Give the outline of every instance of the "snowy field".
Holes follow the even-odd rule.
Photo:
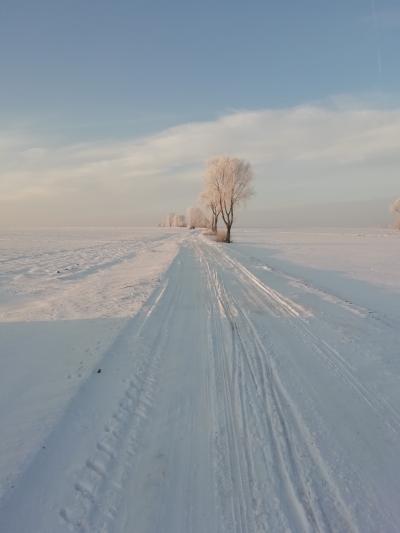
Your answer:
[[[0,447],[0,496],[12,488],[16,479],[30,462],[78,389],[93,371],[121,331],[128,319],[137,312],[155,289],[178,250],[180,237],[173,231],[150,229],[77,229],[16,231],[0,233],[0,347],[2,371],[0,375],[0,421],[2,432]]]
[[[97,229],[1,231],[0,241],[0,531],[9,533],[102,532],[168,533],[267,532],[391,532],[400,531],[400,354],[399,350],[400,234],[389,230],[315,230],[289,231],[244,229],[235,232],[233,245],[216,244],[197,231],[157,229]]]

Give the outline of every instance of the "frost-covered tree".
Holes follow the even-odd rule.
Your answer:
[[[166,216],[165,225],[167,227],[172,227],[174,224],[175,213],[170,213]]]
[[[176,214],[173,219],[173,224],[171,224],[175,227],[183,227],[186,225],[185,216],[183,215]]]
[[[231,243],[231,230],[234,220],[236,209],[253,194],[252,184],[253,174],[251,166],[249,162],[242,159],[225,156],[219,156],[209,161],[207,165],[205,181],[206,181],[206,189],[204,192],[217,199],[219,206],[221,215],[226,227],[226,231],[225,242]]]
[[[211,213],[211,219],[210,226],[211,230],[216,234],[218,226],[218,221],[221,211],[220,204],[218,196],[216,192],[210,183],[209,184],[206,176],[205,184],[205,188],[201,195],[201,200]]]
[[[191,207],[187,209],[186,216],[187,227],[191,229],[198,228],[205,228],[209,226],[209,221],[200,208],[196,207]]]
[[[396,217],[395,227],[398,229],[400,229],[400,198],[397,198],[392,204],[390,209],[391,211]]]

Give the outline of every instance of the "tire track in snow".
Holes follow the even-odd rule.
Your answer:
[[[222,263],[239,273],[241,278],[248,284],[249,282],[261,292],[268,300],[271,306],[285,316],[288,316],[296,318],[301,317],[308,317],[312,316],[312,312],[304,307],[283,295],[274,289],[266,285],[241,263],[230,256],[214,243],[205,241],[210,250],[213,250],[214,254],[215,260],[220,263],[222,258]]]
[[[252,257],[252,262],[257,268],[271,273],[287,281],[289,285],[314,295],[327,302],[340,307],[353,314],[360,317],[374,316],[373,312],[365,308],[355,304],[349,300],[343,298],[329,291],[313,285],[308,281],[306,279],[291,275],[284,271],[268,265],[256,258]],[[236,250],[234,251],[242,256],[242,254]]]
[[[232,516],[225,519],[227,530],[245,531],[268,531],[272,528],[321,531],[358,531],[351,511],[343,501],[330,473],[295,407],[289,400],[288,396],[273,367],[273,358],[266,350],[249,318],[234,299],[228,295],[216,271],[208,263],[207,270],[209,281],[208,285],[216,304],[210,315],[214,323],[218,323],[217,314],[222,312],[222,318],[226,318],[231,332],[230,353],[220,348],[227,344],[226,333],[220,332],[214,347],[217,375],[225,373],[222,382],[235,391],[234,399],[226,394],[223,409],[230,412],[231,406],[235,406],[232,418],[238,421],[233,431],[227,433],[222,452],[229,455],[239,440],[242,451],[229,460],[232,491],[238,490],[239,502],[232,501]],[[278,494],[282,497],[272,505],[278,513],[274,517],[267,493],[272,498]],[[235,470],[239,472],[240,486],[246,485],[246,490],[234,486]],[[243,523],[241,507],[247,507],[247,520]],[[321,482],[324,487],[324,503],[320,502]],[[226,378],[226,369],[232,366],[230,378]],[[287,418],[292,422],[289,430]],[[282,310],[289,312],[285,304]],[[265,479],[271,485],[266,488]],[[273,298],[274,303],[282,300]],[[220,470],[218,476],[225,476]],[[247,483],[242,482],[244,474]],[[203,256],[203,262],[207,263],[207,259]],[[282,508],[285,501],[288,507]],[[261,469],[260,456],[264,470]],[[314,485],[317,478],[318,486]]]
[[[76,480],[71,487],[72,492],[66,505],[62,506],[59,511],[60,517],[70,530],[79,533],[103,532],[112,531],[112,523],[117,515],[124,485],[132,472],[140,444],[140,438],[151,412],[155,391],[157,387],[159,369],[163,352],[164,339],[168,332],[168,325],[173,316],[178,287],[173,288],[163,326],[145,350],[139,342],[142,356],[134,374],[128,379],[129,383],[125,391],[116,404],[113,414],[104,426],[104,430],[97,443],[95,448],[82,467],[75,475]],[[143,309],[143,320],[137,331],[136,338],[139,339],[148,319],[153,313],[166,292],[167,285],[163,285],[151,308]]]
[[[215,407],[214,420],[214,431],[216,483],[216,494],[223,518],[226,531],[236,531],[242,533],[256,531],[253,519],[249,497],[252,493],[251,476],[248,471],[249,466],[243,457],[243,451],[249,449],[236,439],[241,432],[238,426],[239,420],[234,406],[236,402],[233,386],[233,376],[236,376],[234,382],[237,383],[237,370],[226,363],[229,356],[226,349],[227,345],[234,350],[233,346],[227,341],[221,320],[226,315],[221,315],[222,307],[215,308],[211,305],[209,311],[210,341],[209,350],[214,362],[213,403]],[[209,291],[215,284],[215,280],[209,280]],[[216,344],[215,339],[220,339]],[[214,301],[219,302],[218,298]]]
[[[280,306],[281,296],[278,292],[277,300],[274,296],[276,291],[269,288],[251,272],[237,261],[228,256],[228,254],[220,250],[211,243],[207,245],[213,250],[217,261],[219,255],[226,264],[239,273],[244,284],[252,286],[269,297],[272,291],[272,299],[263,303],[267,311],[269,308],[269,304],[277,302],[277,306],[283,314],[289,317],[298,319],[291,322],[291,326],[297,330],[303,338],[306,338],[316,351],[320,354],[335,373],[363,399],[369,406],[375,412],[382,417],[387,427],[397,434],[400,433],[400,413],[385,399],[379,396],[372,390],[362,383],[354,373],[351,366],[339,352],[327,342],[315,335],[312,331],[307,320],[312,315],[306,310],[302,313],[293,313],[284,306]],[[298,306],[286,298],[288,307]]]

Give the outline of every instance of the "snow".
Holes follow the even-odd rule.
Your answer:
[[[129,318],[137,312],[161,281],[162,275],[177,253],[181,236],[172,230],[144,229],[80,229],[72,229],[12,231],[0,233],[0,348],[2,368],[7,370],[0,375],[0,420],[2,431],[0,450],[0,495],[8,490],[35,454],[77,390],[93,371]]]
[[[398,341],[399,235],[389,230],[307,230],[291,232],[244,229],[235,232],[233,245],[217,244],[201,233],[181,229],[75,229],[2,232],[1,236],[0,283],[0,354],[3,371],[0,375],[0,531],[15,532],[206,532],[327,531],[392,532],[400,530],[400,465],[399,456],[400,406]]]
[[[1,260],[0,265],[0,321],[61,320],[87,318],[128,317],[140,307],[154,288],[159,274],[165,270],[177,250],[176,231],[153,229],[125,229],[94,228],[90,229],[60,229],[54,230],[0,233]]]
[[[258,245],[263,248],[268,247],[268,255],[276,255],[298,264],[324,270],[334,270],[342,273],[349,277],[392,289],[400,292],[400,278],[394,266],[400,262],[400,231],[392,229],[336,229],[304,229],[293,232],[274,230],[239,230],[236,234],[241,243]]]

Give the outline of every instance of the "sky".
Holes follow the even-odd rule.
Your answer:
[[[398,52],[400,48],[400,5],[398,0],[353,0],[251,1],[221,0],[183,1],[125,0],[86,2],[79,0],[37,1],[0,0],[0,225],[128,225],[157,223],[169,211],[181,212],[198,200],[206,160],[221,153],[249,159],[254,169],[256,194],[241,215],[242,225],[321,225],[336,222],[347,225],[387,224],[390,220],[387,205],[400,194],[400,118]]]

